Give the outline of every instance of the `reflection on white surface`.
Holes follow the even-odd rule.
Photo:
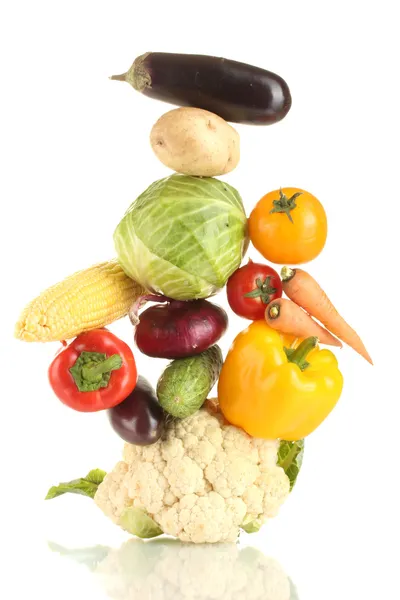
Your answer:
[[[49,544],[51,550],[87,566],[100,581],[103,588],[109,598],[121,600],[204,600],[298,600],[296,592],[289,578],[277,561],[266,556],[256,548],[248,547],[243,548],[233,545],[192,545],[169,539],[145,541],[134,538],[127,541],[118,549],[101,546],[83,549],[68,549],[53,543]]]

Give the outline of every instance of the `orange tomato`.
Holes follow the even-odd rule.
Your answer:
[[[308,192],[297,188],[283,188],[266,194],[258,203],[251,213],[249,220],[249,228],[250,240],[258,251],[268,260],[273,263],[282,264],[288,263],[294,265],[308,262],[316,258],[325,246],[327,235],[327,220],[325,211],[318,199]]]

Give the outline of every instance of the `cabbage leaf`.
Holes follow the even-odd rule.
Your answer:
[[[155,182],[133,202],[114,232],[114,242],[120,264],[127,274],[148,289],[181,300],[208,297],[223,287],[231,274],[239,267],[247,246],[247,221],[241,197],[234,187],[215,178],[200,178],[176,174]]]

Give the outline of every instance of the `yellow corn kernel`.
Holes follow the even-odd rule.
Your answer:
[[[126,275],[116,260],[98,264],[74,274],[57,284],[49,288],[26,306],[15,328],[15,337],[21,340],[29,342],[36,342],[57,341],[70,339],[85,331],[103,327],[126,315],[133,302],[139,297],[146,293],[143,287]]]

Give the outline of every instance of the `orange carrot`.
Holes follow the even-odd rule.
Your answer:
[[[329,299],[324,291],[311,275],[300,268],[292,269],[288,267],[283,267],[281,273],[283,288],[286,295],[294,302],[323,324],[327,329],[340,339],[351,347],[369,362],[373,364],[372,360],[361,339],[358,335],[343,318]]]
[[[265,313],[265,318],[268,324],[274,329],[286,334],[293,335],[297,337],[304,338],[315,336],[321,343],[338,347],[342,347],[341,342],[315,321],[305,311],[290,300],[279,298],[267,305]]]

